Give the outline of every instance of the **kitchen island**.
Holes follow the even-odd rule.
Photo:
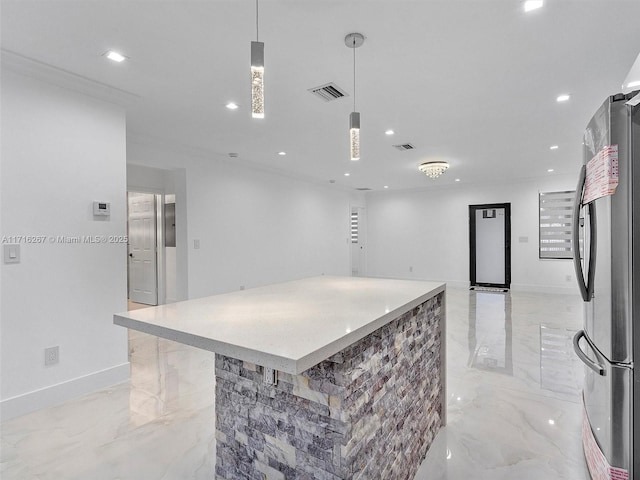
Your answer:
[[[368,278],[322,276],[118,314],[113,317],[116,324],[215,352],[216,464],[216,479],[299,479],[412,479],[440,427],[445,424],[445,287],[442,283]]]

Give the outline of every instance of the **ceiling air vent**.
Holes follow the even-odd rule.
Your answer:
[[[393,145],[393,147],[400,151],[402,151],[411,150],[415,148],[412,144],[408,143],[403,144]]]
[[[317,96],[323,100],[327,102],[338,99],[349,95],[345,91],[333,83],[326,83],[328,84],[313,88],[307,90]]]
[[[354,190],[363,191],[369,191],[373,189],[366,187],[359,187]]]

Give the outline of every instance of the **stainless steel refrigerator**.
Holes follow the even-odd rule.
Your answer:
[[[574,349],[585,365],[585,377],[583,389],[584,415],[582,431],[584,453],[593,480],[625,479],[640,480],[640,365],[634,374],[634,358],[640,361],[640,105],[640,94],[634,93],[609,96],[588,124],[584,137],[584,162],[580,173],[573,213],[573,231],[574,262],[580,291],[584,301],[584,328],[574,336]]]

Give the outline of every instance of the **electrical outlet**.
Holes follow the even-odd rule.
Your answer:
[[[263,367],[263,382],[268,385],[277,385],[277,370],[274,369],[269,367]]]
[[[51,347],[45,348],[45,366],[52,365],[59,363],[59,346],[53,346],[55,347]]]

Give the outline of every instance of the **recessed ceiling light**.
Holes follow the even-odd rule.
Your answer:
[[[564,102],[569,100],[570,99],[570,95],[568,94],[562,94],[558,96],[556,100],[558,101],[556,102]]]
[[[286,154],[286,152],[282,151],[278,152],[278,155],[283,156],[287,155]]]
[[[547,172],[550,173],[554,172],[554,169],[548,169]]]
[[[226,108],[231,109],[229,110],[234,110],[239,108],[239,107],[236,103],[232,102],[230,102],[226,104]]]
[[[628,88],[632,88],[638,86],[640,86],[640,80],[637,81],[629,82],[627,85]]]
[[[549,419],[548,422],[550,425],[554,425],[555,423],[556,422],[552,419]]]
[[[350,176],[350,173],[345,173],[344,176],[348,176],[346,177]]]
[[[126,57],[119,53],[111,50],[108,50],[104,55],[111,60],[112,60],[119,63],[125,60],[128,57]]]
[[[524,11],[527,12],[537,9],[541,8],[544,4],[544,0],[528,0],[524,2]]]
[[[460,178],[456,178],[455,181],[456,182],[460,182]]]
[[[385,131],[385,134],[388,135],[392,135],[396,132],[393,131],[395,130],[389,129]]]
[[[387,189],[390,187],[387,185],[386,185],[382,188]]]
[[[560,147],[557,145],[552,145],[551,147],[550,145],[550,150],[556,150]]]

